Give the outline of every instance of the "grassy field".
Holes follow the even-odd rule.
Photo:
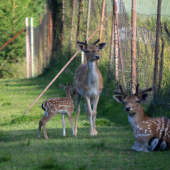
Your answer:
[[[78,137],[73,137],[71,127],[67,118],[66,131],[66,137],[62,137],[62,122],[61,115],[57,115],[47,123],[47,132],[49,136],[49,140],[42,139],[40,140],[37,139],[39,119],[43,116],[43,111],[40,104],[45,100],[51,97],[64,97],[65,95],[64,91],[59,88],[58,83],[65,84],[68,82],[72,83],[73,76],[69,71],[65,71],[59,78],[25,116],[22,115],[43,90],[52,79],[58,71],[59,67],[54,67],[51,71],[37,78],[31,79],[0,80],[0,104],[1,108],[0,115],[0,169],[8,169],[13,170],[28,169],[32,170],[37,169],[61,169],[66,170],[103,169],[121,169],[137,169],[166,170],[170,169],[170,163],[169,159],[170,155],[170,151],[162,152],[142,153],[133,151],[130,149],[134,143],[134,139],[131,128],[127,120],[127,116],[121,105],[116,103],[111,99],[108,100],[104,95],[101,95],[98,108],[97,125],[98,136],[92,138],[89,134],[89,126],[83,105],[84,100],[82,100],[81,114],[78,126]],[[75,111],[73,114],[75,119]]]

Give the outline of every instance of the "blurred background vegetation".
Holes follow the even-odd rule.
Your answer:
[[[55,37],[55,43],[53,43],[53,55],[51,64],[48,69],[43,70],[47,71],[54,67],[54,63],[62,67],[72,56],[77,50],[76,40],[83,41],[87,38],[86,37],[88,4],[88,0],[76,0],[75,7],[73,12],[74,0],[65,1],[64,0],[46,1],[21,0],[23,1],[13,0],[5,1],[3,0],[0,4],[0,20],[1,24],[0,29],[0,38],[1,36],[0,46],[1,46],[12,37],[21,30],[25,28],[25,17],[34,17],[34,27],[37,27],[39,23],[39,13],[43,12],[45,3],[48,5],[47,9],[51,11],[53,19],[53,27],[55,27],[55,32],[53,29],[53,37]],[[157,6],[157,1],[153,0],[149,1],[145,0],[137,0],[137,80],[140,84],[140,88],[146,88],[153,85],[154,63],[155,52],[156,30]],[[170,107],[170,55],[170,39],[168,32],[170,29],[170,11],[169,13],[170,4],[167,0],[163,0],[161,6],[161,26],[160,43],[158,88],[159,90],[157,100],[153,101],[160,107]],[[25,41],[25,33],[23,33],[13,41],[0,52],[0,78],[26,78]],[[119,30],[123,60],[126,83],[126,89],[130,89],[131,73],[131,8],[132,4],[131,0],[118,0],[118,10]],[[110,98],[112,98],[114,86],[115,86],[114,73],[114,59],[110,60],[110,55],[115,51],[110,51],[112,30],[112,16],[103,24],[103,32],[102,41],[107,43],[105,49],[100,52],[101,57],[99,67],[102,73],[104,81],[104,89],[102,94]],[[91,35],[101,22],[102,8],[102,0],[91,0],[90,24],[89,35]],[[76,69],[81,62],[80,53],[77,56],[68,67],[67,70],[73,75]],[[105,17],[113,10],[113,0],[106,0]],[[97,32],[89,42],[91,43],[98,39],[100,30],[97,31]],[[122,83],[122,76],[121,65],[119,62],[119,83]],[[62,5],[64,1],[64,14],[62,15]],[[112,70],[110,70],[109,63],[112,63]],[[79,16],[80,18],[80,27],[78,27]],[[74,11],[74,21],[72,19]],[[61,20],[64,15],[64,21]],[[79,30],[79,34],[77,34],[78,28]],[[37,64],[34,68],[38,68]],[[152,101],[152,96],[149,100]]]

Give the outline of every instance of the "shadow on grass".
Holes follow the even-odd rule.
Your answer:
[[[90,136],[90,127],[81,127],[83,128],[78,128],[78,130],[77,137],[74,137],[72,133],[72,129],[70,128],[66,128],[66,137],[63,137],[63,129],[61,128],[47,129],[47,133],[49,138],[49,142],[51,140],[66,140],[70,138],[72,139],[79,140],[85,139],[94,140],[92,139],[102,140],[108,137],[117,137],[115,138],[123,137],[123,135],[132,134],[132,130],[130,128],[124,127],[97,127],[96,130],[98,131],[98,135],[96,136]],[[44,139],[43,129],[41,129],[41,140],[39,140],[37,139],[38,133],[38,126],[37,124],[37,129],[33,130],[13,130],[2,132],[4,131],[0,131],[1,136],[0,137],[0,142],[9,142],[16,141],[14,142],[25,141],[26,144],[24,145],[29,145],[31,140],[35,140],[39,141],[43,140],[44,141],[48,141]]]
[[[0,163],[7,162],[11,160],[12,156],[8,154],[4,153],[1,153],[0,158]]]

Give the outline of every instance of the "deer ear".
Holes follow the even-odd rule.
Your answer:
[[[99,43],[97,47],[100,49],[98,50],[101,50],[105,47],[106,43],[100,43],[100,45]]]
[[[70,88],[72,88],[70,83],[67,82],[67,86]]]
[[[84,45],[82,44],[78,44],[78,47],[80,51],[84,52],[85,50]]]
[[[117,102],[122,103],[123,101],[123,96],[119,95],[114,95],[113,97]]]
[[[65,86],[64,86],[60,84],[59,83],[60,88],[64,89],[65,91]]]
[[[141,103],[146,101],[149,95],[148,93],[143,93],[145,94],[141,94],[140,97],[140,101]]]

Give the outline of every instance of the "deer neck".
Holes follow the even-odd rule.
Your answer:
[[[99,81],[98,80],[97,68],[98,70],[97,66],[96,61],[88,61],[88,69],[89,67],[88,71],[88,75],[89,81],[88,79],[89,84],[93,84]]]
[[[143,121],[146,121],[148,118],[143,109],[141,104],[139,104],[137,108],[137,112],[136,113],[132,115],[128,115],[128,119],[133,130],[135,130],[138,124]]]
[[[70,99],[72,99],[72,97],[70,93],[66,93],[66,97]]]

